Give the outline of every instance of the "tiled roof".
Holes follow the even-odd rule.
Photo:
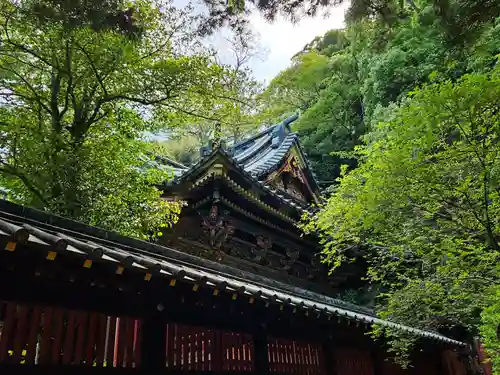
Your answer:
[[[290,124],[299,117],[295,115],[288,118],[279,124],[270,127],[253,137],[234,146],[231,150],[234,160],[246,171],[255,176],[260,176],[279,164],[297,141],[297,135],[291,132]]]
[[[370,324],[375,323],[380,325],[437,341],[463,346],[467,344],[449,338],[435,332],[425,331],[379,319],[371,313],[360,307],[330,297],[289,285],[215,262],[203,259],[166,247],[126,237],[94,227],[0,200],[0,238],[6,238],[19,244],[32,243],[45,247],[46,250],[71,256],[119,265],[140,272],[150,273],[152,277],[162,277],[192,284],[200,283],[212,289],[227,290],[245,297],[264,300],[272,304],[291,306],[297,309],[330,316],[337,316],[349,320]]]
[[[314,174],[306,157],[300,147],[297,135],[291,131],[290,124],[298,118],[298,115],[293,115],[280,123],[269,127],[260,133],[229,147],[215,151],[224,154],[237,169],[271,194],[277,197],[289,206],[295,207],[302,211],[309,208],[309,205],[286,193],[275,189],[259,181],[259,177],[272,170],[273,168],[278,167],[293,146],[297,145],[300,152],[308,167],[315,185],[317,185]],[[157,165],[161,168],[168,168],[173,171],[174,179],[166,184],[176,184],[180,181],[187,178],[194,171],[200,167],[214,153],[205,148],[204,155],[196,164],[188,167],[165,158],[158,158]]]

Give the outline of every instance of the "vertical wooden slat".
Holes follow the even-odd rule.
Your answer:
[[[107,323],[108,319],[106,315],[99,314],[97,320],[96,355],[95,354],[96,360],[96,367],[102,367],[105,359],[105,349],[106,341],[107,327]]]
[[[114,367],[114,354],[115,346],[116,324],[116,317],[112,317],[110,316],[108,320],[107,331],[107,337],[106,346],[105,350],[106,354],[105,362],[107,367]]]
[[[214,329],[210,329],[208,333],[208,337],[207,344],[205,348],[205,357],[207,365],[206,366],[206,370],[209,371],[214,371],[214,358],[215,348],[214,344],[215,334]]]
[[[35,305],[32,312],[31,317],[30,326],[28,336],[27,348],[26,363],[29,364],[33,364],[35,361],[36,352],[36,348],[38,340],[38,335],[40,330],[40,326],[41,314],[42,310],[40,306]]]
[[[208,332],[208,330],[204,328],[201,331],[200,335],[199,348],[199,357],[200,363],[199,370],[202,371],[206,371],[205,368],[205,363],[206,365],[205,358],[205,352],[204,354]]]
[[[166,334],[166,366],[169,368],[174,368],[175,358],[175,346],[174,342],[175,336],[174,337],[175,331],[174,324],[170,323],[168,325],[167,323]]]
[[[81,311],[77,312],[77,337],[76,341],[75,352],[74,363],[78,365],[82,363],[84,355],[84,346],[87,330],[87,323],[88,313]]]
[[[74,346],[75,334],[78,312],[71,310],[68,313],[68,320],[66,332],[65,339],[63,354],[63,364],[71,364],[74,356],[73,357],[74,351],[73,353]]]
[[[24,350],[26,342],[26,337],[28,325],[28,306],[19,306],[18,310],[18,315],[14,338],[12,362],[15,363],[20,363],[22,351]]]
[[[199,371],[200,366],[199,357],[199,339],[201,335],[201,329],[197,327],[197,328],[193,333],[194,338],[193,343],[193,360],[194,358],[193,368],[195,371]]]
[[[2,334],[0,338],[0,362],[5,361],[7,357],[8,347],[9,342],[14,335],[15,325],[15,319],[17,304],[14,302],[7,302],[6,311],[3,328],[2,329]]]
[[[187,369],[189,370],[193,370],[194,358],[194,337],[195,331],[193,327],[187,327],[187,339],[188,357],[187,361],[188,365]]]
[[[184,325],[179,326],[181,334],[182,350],[182,363],[181,361],[182,366],[181,368],[182,370],[187,371],[189,367],[189,343],[188,336],[189,334],[188,327]]]
[[[284,340],[282,341],[283,351],[284,361],[283,365],[284,371],[285,373],[290,374],[291,373],[290,368],[289,353],[288,344],[288,340]]]
[[[249,336],[250,343],[249,348],[249,359],[251,364],[251,368],[250,371],[254,372],[255,370],[255,347],[253,338],[250,334]]]
[[[243,359],[243,352],[242,354],[243,348],[243,344],[244,338],[243,340],[243,335],[238,333],[237,335],[237,339],[236,348],[237,349],[236,354],[237,359],[238,363],[238,370],[241,371],[245,371],[246,365],[245,361]]]
[[[43,326],[40,347],[40,363],[46,364],[50,362],[51,344],[51,332],[52,326],[53,308],[49,307],[44,308],[43,321]]]
[[[64,317],[65,310],[59,308],[54,310],[54,340],[52,348],[52,359],[51,364],[55,365],[59,363],[61,356],[61,345],[63,333],[63,329]]]
[[[222,364],[221,341],[221,331],[219,330],[214,329],[213,331],[212,329],[211,350],[211,371],[215,371],[214,372],[223,370],[222,369]]]
[[[138,369],[141,365],[142,353],[141,347],[142,337],[142,320],[138,319],[135,322],[134,343],[134,347],[133,351],[134,355],[134,367]]]
[[[126,346],[125,351],[126,349],[125,356],[126,356],[125,365],[128,368],[132,368],[133,361],[134,361],[133,355],[134,351],[134,325],[135,319],[134,319],[130,317],[126,319]]]
[[[175,360],[174,364],[174,368],[179,369],[181,368],[181,347],[180,336],[179,325],[177,324],[171,324],[172,330],[173,340],[175,344],[174,354]]]
[[[123,324],[123,318],[117,317],[116,320],[114,338],[114,346],[113,363],[113,367],[122,367],[123,363],[122,361],[123,357],[122,355],[123,343],[123,328],[122,330]]]
[[[228,348],[229,354],[228,359],[228,367],[230,371],[234,371],[236,370],[235,349],[235,335],[232,331],[231,333],[227,333],[227,339],[226,344]]]
[[[226,372],[229,368],[229,355],[228,340],[226,332],[223,331],[221,334],[221,341],[222,361],[222,370]]]
[[[94,350],[96,343],[97,337],[97,333],[99,318],[99,314],[93,311],[90,315],[88,327],[87,341],[84,359],[88,366],[93,366],[94,362]]]

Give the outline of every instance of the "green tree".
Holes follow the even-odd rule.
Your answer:
[[[325,259],[333,268],[349,260],[349,248],[361,249],[369,265],[368,279],[382,287],[384,292],[380,297],[380,315],[384,318],[422,328],[453,334],[465,328],[469,334],[457,338],[468,340],[480,331],[481,312],[494,304],[490,290],[500,285],[500,175],[499,148],[500,124],[500,68],[491,73],[466,75],[455,83],[450,80],[435,82],[413,92],[407,100],[365,137],[366,144],[356,148],[360,166],[342,177],[339,185],[317,216],[304,227],[308,230],[318,230],[324,242]],[[384,333],[388,335],[394,350],[404,359],[414,340],[388,328]]]
[[[209,89],[218,89],[224,70],[212,62],[208,54],[192,53],[184,47],[196,30],[187,26],[197,24],[188,11],[169,7],[158,8],[149,2],[138,1],[133,4],[133,23],[142,29],[141,35],[131,35],[118,28],[95,29],[85,24],[68,27],[67,23],[51,18],[43,23],[39,22],[39,15],[32,12],[31,3],[1,0],[0,63],[0,94],[2,98],[0,121],[2,132],[0,166],[2,185],[8,188],[13,199],[37,207],[136,236],[148,235],[159,227],[160,222],[169,223],[177,209],[175,205],[163,202],[154,186],[168,176],[149,170],[138,162],[145,146],[138,140],[142,132],[156,130],[154,125],[144,120],[153,106],[165,106],[173,112],[193,115],[192,104],[210,96]]]

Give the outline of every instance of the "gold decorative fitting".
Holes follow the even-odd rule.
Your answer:
[[[232,299],[232,300],[236,300],[238,296],[239,295],[235,292],[234,294],[233,292]]]
[[[148,272],[148,273],[145,274],[144,279],[146,281],[150,281],[152,277],[152,274]]]
[[[219,294],[219,290],[218,289],[214,289],[213,294],[213,296],[218,296]]]
[[[248,192],[231,179],[227,178],[228,183],[239,193],[244,196],[245,196],[256,203],[260,206],[264,208],[278,216],[292,223],[295,223],[295,221],[289,217],[278,210],[263,202],[253,194]]]
[[[175,287],[176,283],[177,280],[175,279],[171,279],[169,285],[173,287]]]
[[[8,242],[5,247],[5,250],[13,252],[14,251],[15,251],[17,244],[16,242]]]
[[[254,303],[255,299],[252,295],[249,300],[249,303],[252,304]]]
[[[58,252],[53,251],[49,251],[47,255],[46,259],[52,261],[56,259],[57,253]]]
[[[198,291],[199,287],[199,285],[198,284],[194,284],[192,288],[192,292],[193,290],[194,292]]]
[[[262,219],[245,210],[244,210],[235,204],[228,200],[223,197],[221,197],[221,201],[238,212],[242,213],[256,221],[261,223],[269,227],[277,230],[283,233],[290,235],[290,236],[298,239],[299,237],[290,232],[270,223],[269,221],[265,220]]]
[[[124,271],[125,268],[121,265],[118,265],[116,270],[116,274],[118,275],[122,275]]]
[[[83,264],[83,267],[86,268],[91,268],[92,264],[92,260],[88,259],[86,259]]]

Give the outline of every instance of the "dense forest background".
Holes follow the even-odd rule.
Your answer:
[[[245,21],[249,11],[255,8],[271,21],[280,11],[293,19],[315,15],[321,8],[344,1],[201,1],[208,11],[199,13],[194,6],[177,7],[167,1],[140,0],[132,1],[0,0],[0,186],[8,199],[141,238],[154,240],[176,220],[180,206],[163,200],[155,186],[173,177],[171,171],[155,158],[163,155],[190,166],[199,156],[199,148],[216,135],[231,143],[299,111],[300,117],[293,125],[325,191],[325,200],[312,218],[304,217],[303,230],[315,232],[323,240],[325,261],[334,269],[343,262],[349,262],[353,247],[368,261],[367,287],[377,296],[373,302],[382,318],[440,332],[471,342],[479,335],[500,372],[500,223],[500,66],[500,3],[493,0],[351,0],[344,28],[315,38],[293,57],[292,63],[265,87],[253,78],[248,62],[259,54],[258,38]],[[374,328],[374,336],[385,334],[401,363],[408,366],[408,354],[415,342],[400,332]],[[227,41],[232,59],[226,62],[205,40],[222,27],[230,31]],[[163,136],[152,141],[151,133]]]

